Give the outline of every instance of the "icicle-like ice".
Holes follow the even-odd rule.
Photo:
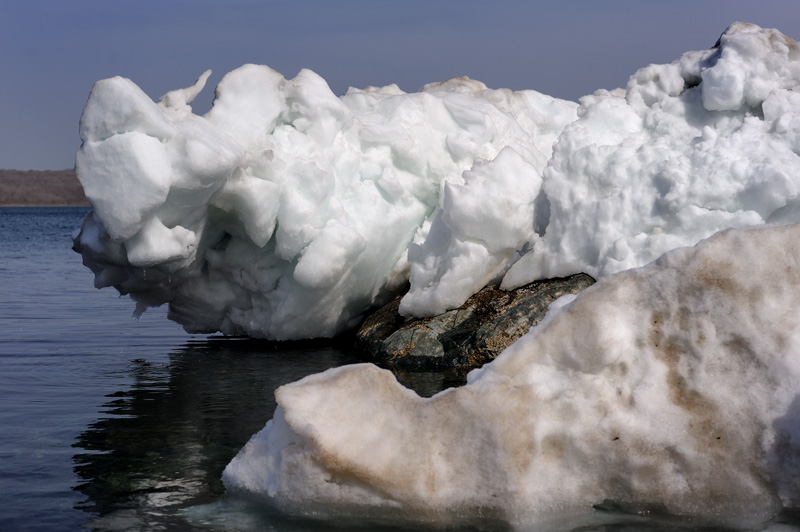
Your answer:
[[[609,500],[631,509],[652,509],[741,524],[767,519],[783,506],[800,505],[800,272],[800,225],[727,231],[695,246],[670,252],[651,265],[607,277],[559,309],[490,364],[470,374],[468,385],[424,399],[399,385],[390,372],[368,364],[338,368],[279,388],[276,417],[242,449],[225,471],[223,479],[229,491],[261,496],[298,512],[337,507],[339,512],[390,511],[420,519],[461,519],[488,514],[522,525],[566,513],[590,512],[593,505]]]
[[[550,157],[552,145],[565,124],[575,119],[576,105],[531,91],[489,90],[482,83],[464,78],[428,85],[417,94],[405,94],[395,86],[355,90],[338,99],[319,76],[306,69],[290,80],[265,66],[247,65],[226,75],[218,85],[213,107],[204,117],[193,114],[189,105],[210,74],[206,72],[193,87],[168,92],[157,105],[129,80],[115,77],[95,84],[81,119],[82,146],[77,158],[77,174],[93,207],[75,243],[96,275],[96,286],[114,286],[137,301],[137,313],[149,306],[170,303],[170,316],[190,331],[241,334],[278,340],[331,336],[356,324],[363,312],[400,290],[408,280],[407,248],[416,236],[421,243],[445,186],[446,218],[457,223],[452,256],[469,247],[476,255],[443,260],[449,266],[467,262],[458,275],[482,272],[453,296],[441,298],[449,305],[481,288],[494,274],[503,273],[515,251],[525,246],[533,231],[533,202],[540,191],[541,173]],[[486,200],[473,216],[466,207]],[[511,217],[496,218],[501,211]]]

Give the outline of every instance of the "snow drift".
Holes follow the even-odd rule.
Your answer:
[[[291,80],[264,66],[247,65],[226,75],[217,86],[214,106],[204,117],[193,114],[189,105],[208,79],[208,71],[192,87],[169,92],[156,105],[129,79],[102,80],[93,87],[81,120],[77,173],[94,208],[74,241],[101,286],[114,286],[137,301],[137,312],[168,302],[171,317],[190,331],[285,339],[331,336],[356,324],[364,311],[394,295],[411,280],[400,310],[403,315],[428,316],[457,306],[488,283],[501,281],[507,289],[541,278],[585,272],[598,277],[648,263],[667,250],[693,244],[724,228],[800,221],[800,95],[800,46],[778,32],[739,22],[729,27],[713,49],[687,53],[671,64],[646,66],[631,77],[627,90],[599,91],[582,99],[580,106],[531,91],[492,90],[472,79],[452,79],[407,95],[394,86],[351,90],[337,99],[321,78],[306,69]]]
[[[724,228],[799,221],[800,163],[800,45],[776,30],[764,30],[751,24],[737,23],[728,28],[713,49],[687,53],[671,64],[644,67],[631,77],[626,91],[599,91],[581,100],[580,119],[567,127],[555,147],[553,157],[544,173],[544,191],[550,203],[551,219],[542,241],[503,280],[506,287],[520,285],[532,278],[564,275],[581,271],[597,277],[649,263],[669,249],[690,245]]]
[[[114,286],[137,301],[137,311],[168,302],[171,317],[190,331],[240,334],[279,340],[331,336],[356,324],[364,311],[394,295],[408,280],[407,248],[413,238],[422,241],[445,186],[445,196],[474,202],[495,182],[491,200],[508,203],[515,216],[498,216],[491,201],[476,214],[449,208],[450,218],[465,226],[456,234],[486,239],[464,241],[488,266],[484,276],[458,293],[465,298],[478,289],[533,235],[533,203],[539,191],[539,177],[551,155],[551,147],[564,125],[575,118],[576,105],[530,91],[489,90],[480,82],[460,78],[426,86],[417,94],[405,94],[395,86],[350,91],[339,99],[319,76],[306,69],[291,81],[265,66],[247,65],[226,75],[217,88],[213,108],[203,117],[192,114],[189,104],[206,82],[208,71],[190,88],[169,92],[157,105],[129,80],[115,77],[95,84],[81,119],[82,145],[75,168],[93,208],[74,242],[96,274],[96,286]],[[464,179],[472,192],[453,192]],[[509,234],[496,244],[491,235]],[[478,223],[489,224],[476,233]]]
[[[657,510],[740,525],[766,520],[783,506],[800,505],[800,312],[800,225],[723,232],[693,248],[672,251],[651,265],[607,277],[550,313],[543,321],[491,363],[469,374],[469,384],[426,399],[401,386],[389,372],[368,364],[333,369],[278,389],[276,414],[227,467],[223,479],[229,491],[261,496],[295,511],[393,512],[418,519],[464,519],[488,516],[526,525],[558,515],[591,512],[592,506],[610,501],[632,511]]]

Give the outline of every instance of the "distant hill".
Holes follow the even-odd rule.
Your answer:
[[[69,169],[54,171],[12,170],[0,169],[0,205],[5,206],[67,206],[90,205],[85,197],[81,186],[76,176],[74,169]]]

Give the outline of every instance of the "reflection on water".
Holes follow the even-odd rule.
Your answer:
[[[329,368],[355,362],[355,357],[333,347],[283,349],[279,352],[268,344],[249,340],[212,339],[205,341],[193,341],[170,353],[167,363],[151,363],[146,360],[134,360],[128,370],[134,383],[129,388],[109,395],[101,417],[80,434],[74,446],[83,450],[74,457],[75,471],[81,482],[75,488],[87,497],[80,507],[101,516],[94,526],[130,529],[131,525],[153,527],[173,519],[170,508],[206,503],[217,499],[225,492],[220,479],[223,468],[253,434],[262,428],[275,410],[273,392],[280,385]]]
[[[319,345],[287,347],[248,339],[212,338],[193,341],[171,352],[166,362],[153,362],[143,359],[132,360],[127,371],[132,382],[130,386],[109,395],[101,411],[101,417],[80,433],[74,446],[81,450],[74,458],[74,470],[81,482],[74,488],[86,497],[77,508],[99,516],[89,525],[96,530],[173,529],[191,530],[208,526],[229,528],[230,524],[220,525],[217,516],[224,513],[240,527],[242,514],[259,520],[259,528],[302,530],[329,528],[333,524],[293,519],[274,512],[241,507],[241,502],[218,502],[225,493],[220,478],[222,470],[253,434],[262,428],[275,411],[274,390],[281,385],[327,369],[359,361],[352,353],[336,347]],[[400,381],[423,395],[433,395],[449,383],[439,374],[399,374]],[[193,526],[184,519],[180,509],[217,502],[196,512]]]
[[[96,516],[87,527],[96,530],[258,530],[262,531],[381,530],[420,530],[419,526],[404,526],[396,522],[364,521],[341,517],[322,521],[285,515],[260,503],[226,498],[220,478],[224,467],[253,434],[263,427],[276,408],[273,392],[278,386],[330,368],[358,361],[352,353],[332,346],[277,347],[273,344],[244,339],[216,338],[192,341],[168,354],[168,358],[157,363],[142,359],[132,360],[127,370],[131,386],[108,395],[99,418],[80,433],[74,447],[81,449],[74,457],[74,470],[80,482],[74,488],[86,497],[77,507]],[[723,530],[665,516],[625,514],[612,505],[584,518],[562,523],[556,530],[606,531],[665,530]],[[431,395],[448,383],[441,374],[399,374],[398,378],[424,395]],[[444,530],[509,530],[507,523],[485,521]],[[777,530],[796,529],[797,516],[786,514],[772,522],[770,528]]]
[[[347,350],[321,345],[287,347],[246,339],[215,338],[190,342],[154,362],[144,359],[132,360],[127,370],[129,386],[108,395],[99,418],[80,433],[74,446],[81,450],[72,458],[79,484],[73,488],[86,497],[77,507],[96,516],[87,527],[96,530],[190,530],[316,531],[327,530],[421,530],[419,525],[404,526],[396,522],[364,521],[340,517],[318,521],[307,517],[287,516],[262,504],[227,498],[220,477],[225,466],[254,433],[262,428],[275,411],[274,390],[279,386],[332,367],[357,362],[357,357]],[[578,516],[552,530],[610,531],[659,530],[724,530],[653,513],[645,516],[626,514],[612,504],[588,516]],[[448,383],[441,374],[405,374],[397,377],[423,395],[431,395]],[[771,530],[797,530],[798,516],[786,513],[769,524]],[[485,521],[444,530],[509,530],[507,523]]]
[[[282,346],[246,339],[214,338],[189,342],[156,362],[135,358],[127,368],[129,387],[108,395],[99,418],[80,433],[74,446],[80,450],[72,459],[79,484],[73,488],[86,497],[77,507],[96,516],[87,527],[96,530],[198,530],[309,531],[334,530],[421,530],[419,525],[404,526],[396,522],[364,521],[340,517],[321,520],[285,515],[262,504],[227,498],[220,477],[225,466],[254,433],[262,428],[275,411],[274,389],[316,372],[359,361],[350,351],[330,346]],[[555,530],[610,531],[697,529],[697,524],[656,516],[626,515],[612,506],[562,524]],[[432,395],[449,383],[440,373],[422,374],[402,373],[397,378],[423,395]],[[507,523],[483,521],[444,530],[509,530]]]

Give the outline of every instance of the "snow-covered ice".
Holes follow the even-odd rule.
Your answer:
[[[778,32],[740,23],[731,26],[712,49],[687,53],[671,64],[646,66],[631,77],[626,90],[599,91],[582,99],[580,106],[531,91],[490,90],[478,81],[454,78],[407,95],[395,86],[351,90],[338,99],[319,76],[305,69],[291,80],[264,66],[247,65],[226,75],[217,86],[214,106],[204,117],[193,114],[189,105],[208,79],[208,71],[192,87],[169,92],[156,104],[127,78],[101,80],[93,88],[81,120],[77,171],[93,209],[76,241],[99,286],[114,286],[133,297],[140,313],[148,306],[169,303],[171,317],[193,332],[215,332],[279,339],[331,336],[356,324],[364,312],[411,283],[400,310],[405,315],[432,315],[457,306],[490,281],[509,289],[539,278],[585,272],[598,277],[648,263],[669,249],[693,244],[724,228],[800,221],[800,93],[800,46]]]
[[[189,105],[207,80],[207,72],[190,88],[172,91],[155,104],[132,81],[117,77],[95,84],[81,119],[82,146],[77,157],[77,174],[93,207],[75,243],[96,275],[96,286],[114,286],[137,301],[137,311],[168,302],[171,317],[193,332],[219,332],[280,340],[331,336],[356,324],[365,311],[392,296],[407,283],[410,266],[406,255],[413,238],[422,243],[433,214],[444,199],[444,220],[453,227],[446,258],[431,260],[475,280],[452,288],[452,276],[423,271],[414,274],[425,282],[429,276],[457,295],[441,298],[452,306],[503,272],[510,259],[533,235],[533,205],[553,143],[565,125],[576,118],[577,105],[529,91],[491,90],[478,81],[455,78],[406,95],[395,86],[355,90],[338,99],[319,76],[306,69],[290,80],[265,66],[247,65],[226,75],[217,87],[213,108],[203,117],[193,114]],[[434,239],[443,240],[439,230],[415,255],[426,261]]]
[[[406,315],[433,316],[459,306],[470,296],[494,280],[500,278],[519,251],[536,237],[534,230],[535,202],[541,190],[541,178],[538,171],[509,146],[490,162],[477,161],[471,170],[463,172],[464,184],[445,182],[441,208],[434,214],[427,237],[422,244],[410,243],[407,257],[411,264],[410,277],[410,290],[401,300],[400,313]]]
[[[579,272],[600,276],[649,263],[669,249],[692,244],[724,228],[800,221],[800,91],[800,45],[775,30],[764,30],[751,24],[735,23],[721,37],[716,48],[687,53],[671,64],[646,66],[631,77],[626,91],[599,91],[581,100],[580,119],[567,127],[555,147],[553,157],[544,173],[544,190],[550,202],[551,218],[542,242],[513,267],[502,283],[507,287],[521,285],[532,278],[558,276]]]
[[[761,521],[784,506],[800,506],[800,313],[800,225],[800,157],[800,45],[776,31],[736,22],[709,50],[687,52],[671,64],[646,66],[633,75],[625,89],[600,90],[574,104],[529,91],[492,90],[470,79],[452,79],[407,95],[395,86],[351,90],[338,99],[318,76],[306,69],[290,80],[264,66],[247,65],[226,75],[219,83],[213,108],[204,117],[192,114],[190,104],[208,77],[153,102],[131,81],[118,77],[96,83],[82,117],[77,173],[94,208],[74,238],[99,287],[114,286],[137,301],[137,311],[168,302],[171,317],[190,330],[283,339],[329,336],[355,325],[365,311],[411,284],[400,308],[404,315],[428,316],[455,306],[490,281],[510,289],[539,278],[587,272],[601,281],[551,312],[547,319],[490,364],[471,374],[468,385],[425,400],[400,386],[388,372],[366,365],[332,370],[279,389],[277,414],[225,470],[228,489],[265,498],[290,508],[411,512],[423,519],[496,515],[515,522],[536,522],[548,515],[586,511],[608,499],[633,509],[652,508],[701,517]]]
[[[424,519],[466,519],[486,515],[522,525],[591,511],[593,506],[609,500],[631,511],[654,510],[741,525],[766,520],[783,506],[800,506],[800,243],[800,225],[726,231],[692,247],[672,251],[648,266],[606,277],[555,311],[491,363],[471,373],[467,386],[447,390],[431,398],[422,398],[400,385],[389,371],[366,364],[333,369],[277,389],[278,411],[264,429],[253,437],[226,469],[223,478],[229,492],[256,494],[294,511],[315,512],[333,508],[354,512],[392,513]]]

